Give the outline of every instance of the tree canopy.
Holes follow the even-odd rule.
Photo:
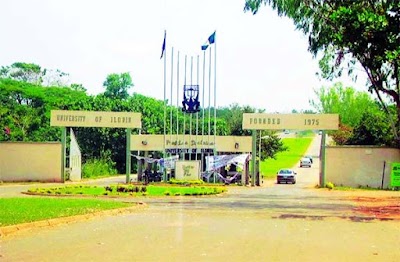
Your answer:
[[[103,86],[107,89],[104,93],[105,96],[109,98],[122,99],[127,99],[129,95],[128,92],[129,88],[133,87],[133,83],[130,74],[126,72],[126,73],[117,74],[113,73],[114,74],[109,74],[103,84]]]
[[[352,1],[346,0],[247,0],[244,9],[257,13],[262,5],[269,5],[281,16],[285,16],[292,19],[297,29],[302,31],[309,38],[309,50],[315,57],[320,51],[324,54],[320,62],[322,76],[329,79],[341,75],[344,69],[351,75],[356,76],[356,70],[360,67],[365,73],[369,79],[368,90],[376,94],[383,108],[388,115],[392,114],[385,102],[386,97],[396,105],[397,110],[394,112],[396,116],[395,121],[391,123],[393,133],[399,143],[400,112],[400,0],[356,0]],[[392,117],[388,117],[388,121],[392,121]]]
[[[373,100],[369,93],[358,91],[351,87],[344,87],[343,84],[339,82],[330,87],[323,87],[314,90],[317,99],[314,100],[310,100],[310,103],[318,113],[323,113],[327,114],[332,113],[340,114],[340,120],[342,124],[354,127],[359,123],[363,115],[367,110],[372,111],[377,111],[381,110],[377,102]]]

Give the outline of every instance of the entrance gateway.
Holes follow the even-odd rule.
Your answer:
[[[276,114],[254,113],[244,113],[242,127],[243,129],[252,130],[252,181],[252,186],[255,186],[255,180],[256,172],[255,168],[256,160],[255,158],[256,154],[256,130],[281,130],[285,129],[304,130],[321,130],[322,132],[320,156],[321,160],[320,173],[320,186],[325,187],[325,156],[326,130],[338,130],[339,126],[339,114]]]
[[[115,112],[93,111],[79,111],[57,110],[51,110],[50,126],[57,126],[62,128],[62,135],[61,139],[62,147],[61,172],[61,181],[64,182],[65,180],[66,147],[66,128],[71,127],[96,127],[119,128],[126,128],[126,181],[129,182],[130,178],[129,178],[131,171],[131,157],[130,150],[131,128],[141,128],[141,114],[132,112]]]
[[[320,178],[320,186],[325,186],[325,147],[326,135],[325,131],[330,130],[337,130],[339,126],[339,114],[276,114],[254,113],[243,113],[242,129],[252,130],[252,186],[255,186],[255,181],[256,171],[255,167],[256,147],[257,143],[256,134],[256,130],[281,130],[285,129],[304,130],[322,130]],[[131,128],[141,128],[141,114],[132,112],[111,112],[52,110],[50,120],[50,126],[58,126],[62,128],[62,158],[61,163],[62,173],[62,177],[61,181],[64,181],[66,150],[66,127],[98,127],[121,128],[126,128],[126,182],[130,182],[131,164],[131,146],[136,143],[131,144],[131,136],[135,142],[136,136],[131,135]],[[234,144],[234,149],[228,151],[248,151],[249,138],[243,137],[231,137],[228,144]],[[143,145],[147,144],[141,135],[139,143]],[[194,143],[193,149],[197,149],[197,143]],[[161,139],[167,139],[164,135]],[[243,139],[243,141],[237,141]]]

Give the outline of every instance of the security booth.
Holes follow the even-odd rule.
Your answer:
[[[248,165],[251,148],[251,137],[247,136],[213,136],[191,135],[142,135],[131,135],[131,145],[130,150],[136,153],[138,161],[138,175],[143,176],[143,164],[142,159],[147,157],[154,152],[166,152],[162,158],[154,159],[159,165],[159,167],[165,175],[165,180],[170,180],[171,178],[185,180],[196,180],[201,179],[208,182],[219,182],[228,183],[240,179],[241,184],[248,182]],[[226,172],[222,171],[228,166],[242,166],[239,168],[230,170]],[[226,152],[225,154],[217,153],[219,152]]]

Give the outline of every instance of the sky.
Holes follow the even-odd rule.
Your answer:
[[[150,1],[128,0],[1,0],[0,26],[2,35],[0,42],[0,66],[10,65],[15,62],[35,63],[43,68],[58,69],[69,74],[69,83],[81,83],[92,95],[104,92],[103,82],[109,74],[129,72],[135,86],[129,91],[160,99],[164,98],[164,61],[160,60],[161,50],[165,29],[167,33],[167,67],[166,90],[170,90],[172,64],[177,68],[176,53],[180,52],[180,68],[184,64],[183,56],[193,57],[195,67],[197,56],[202,57],[201,46],[212,32],[216,31],[216,64],[215,87],[216,93],[215,102],[218,107],[228,106],[236,103],[242,106],[248,105],[271,113],[310,109],[309,99],[315,99],[314,89],[334,84],[317,78],[318,62],[307,50],[308,45],[307,38],[300,32],[296,30],[291,20],[277,16],[275,12],[268,7],[263,7],[256,16],[243,11],[245,0],[154,0]],[[171,78],[176,90],[183,89],[182,79],[184,70],[180,69],[180,86],[177,86],[177,79]],[[352,83],[346,79],[341,80],[347,85],[363,87],[363,83]],[[174,47],[174,62],[171,62],[171,47]],[[176,94],[174,88],[172,92],[166,91],[166,97],[170,98],[170,93]]]

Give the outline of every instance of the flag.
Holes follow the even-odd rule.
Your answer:
[[[166,29],[164,32],[164,38],[162,46],[162,52],[160,58],[161,60],[164,55],[166,46]]]
[[[210,45],[215,43],[216,31],[214,31],[208,38],[206,42],[201,46],[201,50],[203,50],[203,51],[207,49],[209,45]]]

